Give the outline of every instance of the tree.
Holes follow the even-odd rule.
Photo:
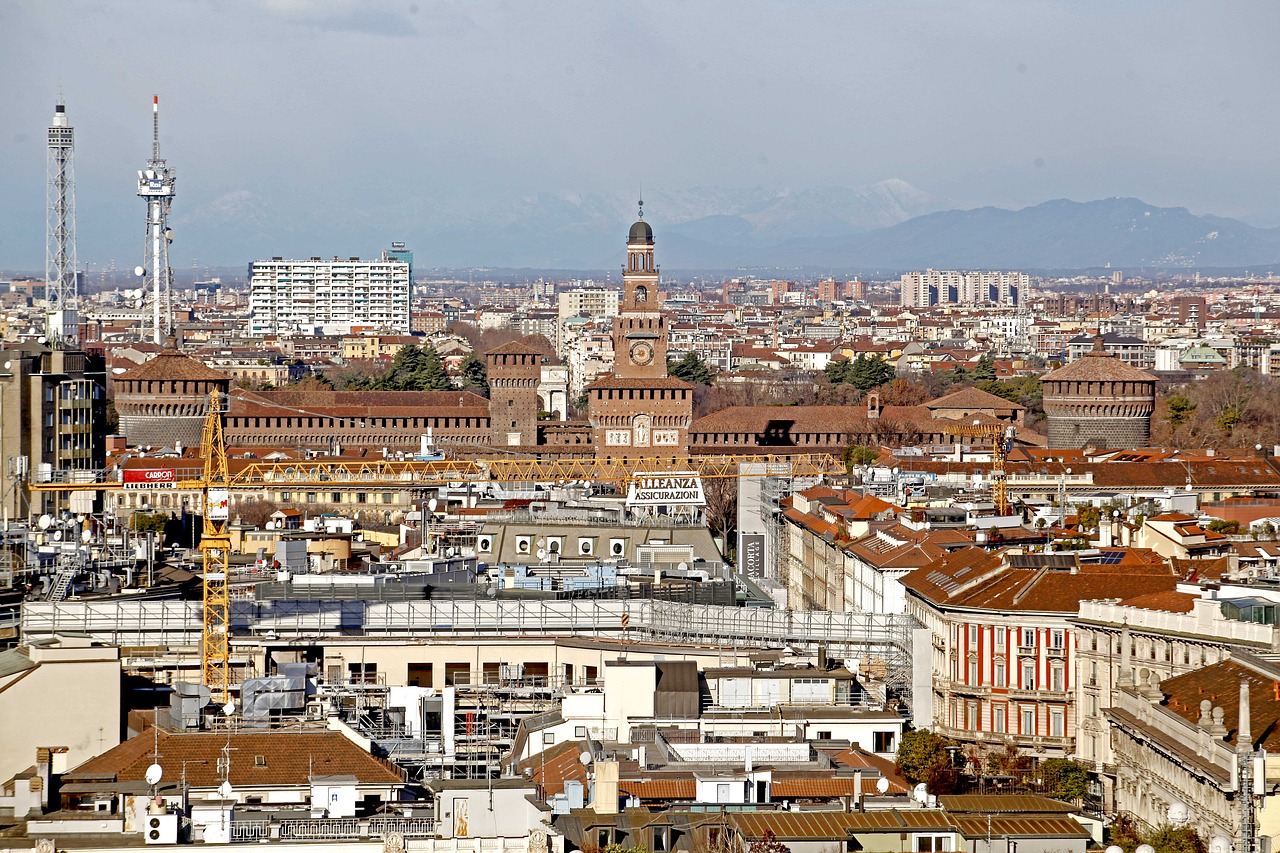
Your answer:
[[[1077,802],[1085,797],[1088,791],[1088,771],[1085,766],[1077,762],[1066,759],[1055,758],[1043,761],[1040,768],[1045,785],[1045,792],[1048,796],[1058,799]]]
[[[1176,427],[1183,425],[1197,409],[1197,405],[1182,394],[1175,394],[1165,399],[1165,418],[1171,426]]]
[[[298,391],[329,391],[334,389],[334,384],[329,378],[322,374],[310,373],[288,386],[289,390]]]
[[[668,371],[669,375],[692,383],[709,386],[714,384],[715,375],[696,352],[689,352],[678,362],[668,364]]]
[[[857,388],[864,393],[885,384],[889,383],[895,376],[895,368],[878,354],[864,353],[855,358],[849,369],[848,383]]]
[[[130,518],[130,529],[139,532],[152,532],[163,534],[169,519],[169,514],[164,512],[134,512]]]
[[[842,456],[847,470],[857,466],[866,466],[874,464],[881,454],[874,448],[863,445],[845,447]]]
[[[849,361],[843,358],[835,358],[828,362],[824,369],[824,373],[828,381],[833,385],[845,384],[848,380],[851,365]]]
[[[758,839],[753,841],[749,847],[749,853],[791,853],[790,848],[776,839],[774,835],[771,831],[766,829],[762,836]]]
[[[463,388],[472,388],[484,394],[488,393],[487,371],[486,362],[472,352],[463,362],[460,369]]]
[[[1174,826],[1166,824],[1155,829],[1145,835],[1144,842],[1153,846],[1158,853],[1206,853],[1207,846],[1195,828],[1190,826]]]
[[[924,783],[929,785],[952,769],[952,759],[947,747],[955,745],[949,739],[925,729],[914,729],[904,733],[900,740],[896,758],[897,770],[912,784]]]
[[[734,550],[732,535],[736,528],[738,501],[737,480],[732,478],[712,478],[704,481],[704,491],[706,506],[704,513],[707,524],[713,535],[723,539],[723,549],[727,558]]]
[[[997,379],[997,375],[994,363],[994,358],[988,353],[984,353],[977,361],[974,366],[972,373],[972,378],[976,381],[988,380],[993,381]]]

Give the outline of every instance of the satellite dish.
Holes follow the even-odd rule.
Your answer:
[[[585,750],[579,754],[579,762],[584,766],[588,766],[592,763],[593,759],[591,752]]]
[[[236,706],[234,701],[228,701],[222,708],[223,713],[227,716],[231,716],[236,711]]]
[[[37,524],[41,530],[47,530],[52,524],[53,520],[51,516],[47,514],[42,514],[39,518]]]
[[[142,266],[136,266],[134,269],[135,276],[140,278],[146,275],[146,269]]]
[[[229,781],[223,781],[217,790],[220,797],[225,800],[232,798],[234,790]]]
[[[536,553],[539,560],[544,560],[547,556],[547,552],[544,548],[539,548]]]
[[[689,565],[685,562],[682,561],[677,564],[676,569],[679,571],[686,571],[689,569]]]
[[[89,529],[82,530],[81,538],[83,543],[89,543],[92,539],[92,533]]]
[[[158,763],[153,763],[146,769],[144,778],[148,785],[154,786],[161,780],[163,773],[162,767]]]
[[[919,803],[923,804],[927,802],[928,798],[928,793],[926,783],[919,783],[914,788],[912,792],[912,798]],[[1154,850],[1148,852],[1150,853],[1154,853]]]
[[[1155,853],[1155,849],[1152,845],[1148,844],[1142,844],[1137,847],[1135,853]]]
[[[438,502],[436,498],[431,498],[428,502],[428,510],[434,513],[438,505]]]
[[[889,782],[887,778],[882,776],[879,779],[876,784],[876,791],[881,794],[886,794],[889,788]]]
[[[1123,853],[1123,849],[1117,845],[1109,845],[1103,853]]]
[[[62,541],[63,537],[63,532],[60,530],[55,530],[53,536],[54,541]]]

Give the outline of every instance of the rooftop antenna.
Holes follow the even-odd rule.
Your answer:
[[[152,156],[145,169],[138,172],[138,196],[147,201],[147,235],[144,253],[145,264],[134,269],[139,279],[151,274],[153,309],[153,343],[158,345],[164,343],[164,333],[173,328],[172,301],[172,271],[169,267],[168,247],[173,235],[167,223],[176,187],[176,172],[161,158],[158,127],[158,94],[153,99],[153,141]],[[162,313],[165,321],[162,327]]]
[[[74,131],[68,120],[64,99],[59,88],[53,120],[47,133],[46,269],[45,273],[47,310],[46,323],[46,337],[58,348],[76,348],[78,341],[78,288],[75,228]]]
[[[638,204],[638,218],[643,220],[643,192],[642,183],[641,181],[640,188]]]

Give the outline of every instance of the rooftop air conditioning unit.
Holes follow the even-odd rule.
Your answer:
[[[144,833],[146,844],[159,844],[172,845],[178,842],[178,815],[174,813],[166,813],[164,814],[147,814],[145,818]]]

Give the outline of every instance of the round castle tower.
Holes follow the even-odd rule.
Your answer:
[[[1047,416],[1047,438],[1049,448],[1134,448],[1147,446],[1150,440],[1151,420],[1155,405],[1155,377],[1109,355],[1103,347],[1103,338],[1095,337],[1093,350],[1077,360],[1042,376],[1044,410]]]

